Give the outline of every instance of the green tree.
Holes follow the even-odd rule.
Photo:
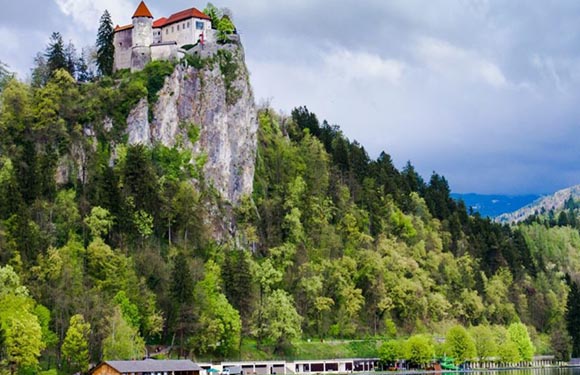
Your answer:
[[[572,340],[572,356],[576,357],[580,356],[580,290],[577,282],[573,280],[568,276],[567,278],[570,289],[567,299],[566,310],[566,321],[568,332]]]
[[[422,366],[426,365],[434,357],[435,353],[432,339],[428,336],[424,335],[414,335],[409,338],[405,343],[404,352],[405,358],[412,363],[417,365]]]
[[[221,291],[221,271],[219,266],[211,260],[206,263],[205,270],[205,277],[195,286],[195,293],[197,304],[200,310],[200,315],[198,323],[197,333],[194,338],[198,352],[202,354],[214,353],[224,357],[232,353],[239,348],[241,331],[241,320],[238,311],[231,306],[226,297]]]
[[[472,327],[469,331],[470,333],[475,345],[476,354],[480,362],[481,361],[485,361],[492,357],[496,356],[497,352],[497,345],[495,341],[493,333],[490,327],[485,325],[478,325],[480,326]]]
[[[121,289],[115,296],[113,300],[117,305],[120,309],[123,317],[132,327],[138,329],[141,325],[141,321],[142,319],[137,306],[129,300],[125,291]]]
[[[555,356],[556,360],[567,362],[570,360],[571,356],[572,341],[567,331],[563,327],[554,329],[550,336],[550,345]]]
[[[97,66],[100,74],[104,76],[109,76],[113,74],[114,60],[114,55],[115,49],[113,41],[114,41],[114,32],[112,19],[107,9],[105,10],[101,17],[98,31],[96,44],[97,50]]]
[[[105,360],[121,360],[140,359],[144,357],[145,353],[145,343],[139,334],[138,329],[132,326],[125,320],[119,307],[116,307],[113,314],[108,320],[108,334],[103,341],[103,356]]]
[[[8,71],[8,66],[1,61],[0,62],[0,94],[1,94],[5,86],[10,79],[13,78],[13,74]]]
[[[53,348],[57,345],[59,340],[57,335],[50,329],[51,317],[51,313],[49,309],[41,304],[37,304],[34,309],[34,313],[37,317],[42,331],[42,339],[45,344],[47,348]]]
[[[449,355],[454,358],[455,363],[458,364],[462,363],[469,359],[474,358],[476,355],[475,345],[473,340],[464,327],[459,325],[456,325],[449,330],[446,336],[445,346]]]
[[[222,13],[216,6],[211,3],[207,3],[207,4],[203,11],[206,15],[210,17],[212,24],[212,28],[215,29],[217,28],[219,21],[222,17]]]
[[[266,299],[264,304],[258,309],[257,314],[261,316],[261,321],[256,319],[255,334],[260,340],[274,344],[275,351],[279,352],[283,351],[296,340],[300,338],[302,333],[301,327],[302,319],[295,309],[293,298],[283,290],[277,289],[272,292]]]
[[[12,373],[22,369],[29,368],[34,369],[38,364],[38,359],[45,346],[42,335],[42,329],[38,317],[34,313],[34,301],[28,295],[28,290],[20,284],[20,279],[11,266],[0,267],[0,327],[3,332],[3,355]]]
[[[253,282],[252,271],[252,266],[253,262],[249,251],[234,249],[227,253],[222,268],[222,278],[224,282],[224,292],[228,300],[239,313],[244,323],[248,323],[254,306],[255,286]]]
[[[67,60],[65,52],[65,48],[63,40],[61,34],[58,32],[53,32],[50,38],[50,41],[45,53],[47,67],[50,75],[58,69],[63,69],[67,70],[68,68]]]
[[[180,350],[183,351],[185,344],[186,337],[192,329],[194,317],[193,312],[194,282],[188,258],[183,252],[179,252],[173,259],[173,266],[171,274],[170,287],[171,306],[169,314],[169,318],[173,325],[173,329],[179,340],[180,346]]]
[[[111,229],[113,225],[114,219],[108,210],[98,206],[96,206],[91,209],[90,215],[85,218],[84,222],[88,227],[90,232],[93,237],[97,237],[104,238]]]
[[[229,16],[222,16],[217,25],[217,38],[219,42],[226,43],[229,39],[229,35],[233,34],[235,31],[235,27]]]
[[[31,312],[32,306],[31,300],[27,298],[12,295],[0,298],[0,324],[6,332],[5,346],[6,354],[6,360],[12,373],[16,372],[20,369],[30,368],[35,369],[38,365],[38,359],[46,344],[42,340],[42,331],[37,317]]]
[[[404,344],[397,340],[387,340],[380,345],[379,352],[379,358],[384,362],[388,364],[392,364],[401,358],[403,353],[402,350]]]
[[[534,346],[530,338],[528,330],[526,326],[522,323],[512,323],[508,328],[507,335],[508,333],[508,339],[515,343],[518,349],[519,355],[522,360],[527,361],[531,361],[533,357],[535,350]]]
[[[38,52],[34,59],[34,65],[32,69],[31,76],[31,83],[32,87],[36,88],[44,86],[48,81],[50,77],[51,73],[48,66],[45,55],[41,52]]]
[[[71,317],[69,326],[61,348],[62,354],[66,361],[70,370],[76,372],[84,372],[88,370],[89,360],[88,342],[90,333],[90,325],[81,314],[76,314]]]
[[[502,343],[498,346],[498,357],[501,362],[511,364],[519,363],[522,359],[519,352],[518,345],[509,339]]]

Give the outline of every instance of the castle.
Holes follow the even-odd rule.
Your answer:
[[[163,17],[153,21],[153,16],[143,0],[141,1],[132,18],[132,24],[124,26],[117,26],[114,30],[114,44],[115,48],[114,65],[114,70],[126,69],[130,68],[132,72],[140,70],[150,61],[176,59],[184,53],[184,48],[195,44],[212,42],[214,38],[211,19],[207,15],[195,8],[187,9],[173,14],[168,18]]]

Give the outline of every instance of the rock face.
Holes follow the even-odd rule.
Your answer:
[[[229,70],[225,72],[222,64],[215,58],[208,61],[205,68],[199,69],[190,66],[178,65],[171,76],[166,78],[164,86],[158,93],[158,101],[152,104],[143,99],[131,112],[127,120],[128,143],[135,144],[154,145],[159,143],[168,147],[177,146],[192,150],[194,155],[207,155],[207,161],[204,167],[204,177],[221,195],[224,199],[235,205],[243,195],[251,194],[252,190],[257,142],[257,114],[253,96],[250,86],[242,46],[233,44],[222,47],[229,60]],[[200,133],[196,143],[191,142],[191,131]],[[150,123],[148,117],[149,105],[153,105],[153,118]]]
[[[138,144],[147,145],[151,145],[150,129],[148,115],[148,105],[147,100],[144,98],[139,101],[136,107],[131,110],[127,120],[128,125],[127,129],[128,135],[128,143],[132,145]]]

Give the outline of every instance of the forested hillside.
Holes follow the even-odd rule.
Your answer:
[[[288,118],[266,107],[259,111],[259,135],[253,193],[234,205],[226,201],[203,175],[204,154],[187,152],[178,141],[174,147],[127,144],[127,117],[142,97],[154,103],[166,77],[174,71],[176,64],[155,62],[139,73],[122,72],[81,84],[68,71],[56,68],[46,81],[30,85],[7,78],[0,99],[0,362],[11,370],[35,368],[40,358],[45,368],[59,362],[67,371],[86,370],[89,361],[143,357],[146,343],[150,348],[169,347],[168,355],[208,359],[239,358],[243,349],[251,346],[268,356],[291,355],[300,339],[396,339],[420,334],[441,337],[458,324],[485,335],[495,335],[500,347],[487,358],[514,348],[505,327],[520,320],[527,326],[538,353],[554,353],[565,357],[570,347],[569,329],[578,353],[579,343],[570,296],[578,295],[580,237],[575,227],[551,228],[538,224],[509,227],[467,213],[465,205],[452,200],[447,179],[435,173],[425,182],[410,163],[398,171],[387,152],[371,159],[362,145],[348,139],[338,127],[318,120],[305,106],[294,109]],[[217,213],[234,217],[228,236],[215,237],[211,219]],[[181,61],[203,71],[220,60]],[[186,130],[191,144],[197,143],[199,135],[194,126]],[[236,73],[225,64],[223,75]]]

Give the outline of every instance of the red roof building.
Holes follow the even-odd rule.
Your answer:
[[[153,16],[148,8],[144,2],[145,1],[141,1],[132,18],[143,17],[149,18],[153,18]]]
[[[154,21],[153,24],[153,28],[160,28],[164,26],[165,26],[166,22],[167,22],[167,18],[165,17],[163,17],[159,19]]]
[[[168,18],[166,22],[163,26],[165,26],[185,20],[191,18],[196,18],[208,20],[211,20],[211,18],[202,12],[195,8],[189,8],[191,9],[184,10],[173,14]]]
[[[115,27],[114,32],[117,32],[132,29],[134,26],[131,24],[127,25],[121,26],[118,25]]]
[[[130,68],[133,72],[142,69],[148,61],[178,59],[186,50],[199,43],[203,46],[206,43],[212,43],[214,35],[211,18],[207,15],[195,8],[191,8],[175,13],[168,17],[164,17],[154,20],[151,12],[144,1],[140,2],[133,15],[133,23],[128,25],[117,25],[114,30],[115,61],[114,66],[115,70]]]

